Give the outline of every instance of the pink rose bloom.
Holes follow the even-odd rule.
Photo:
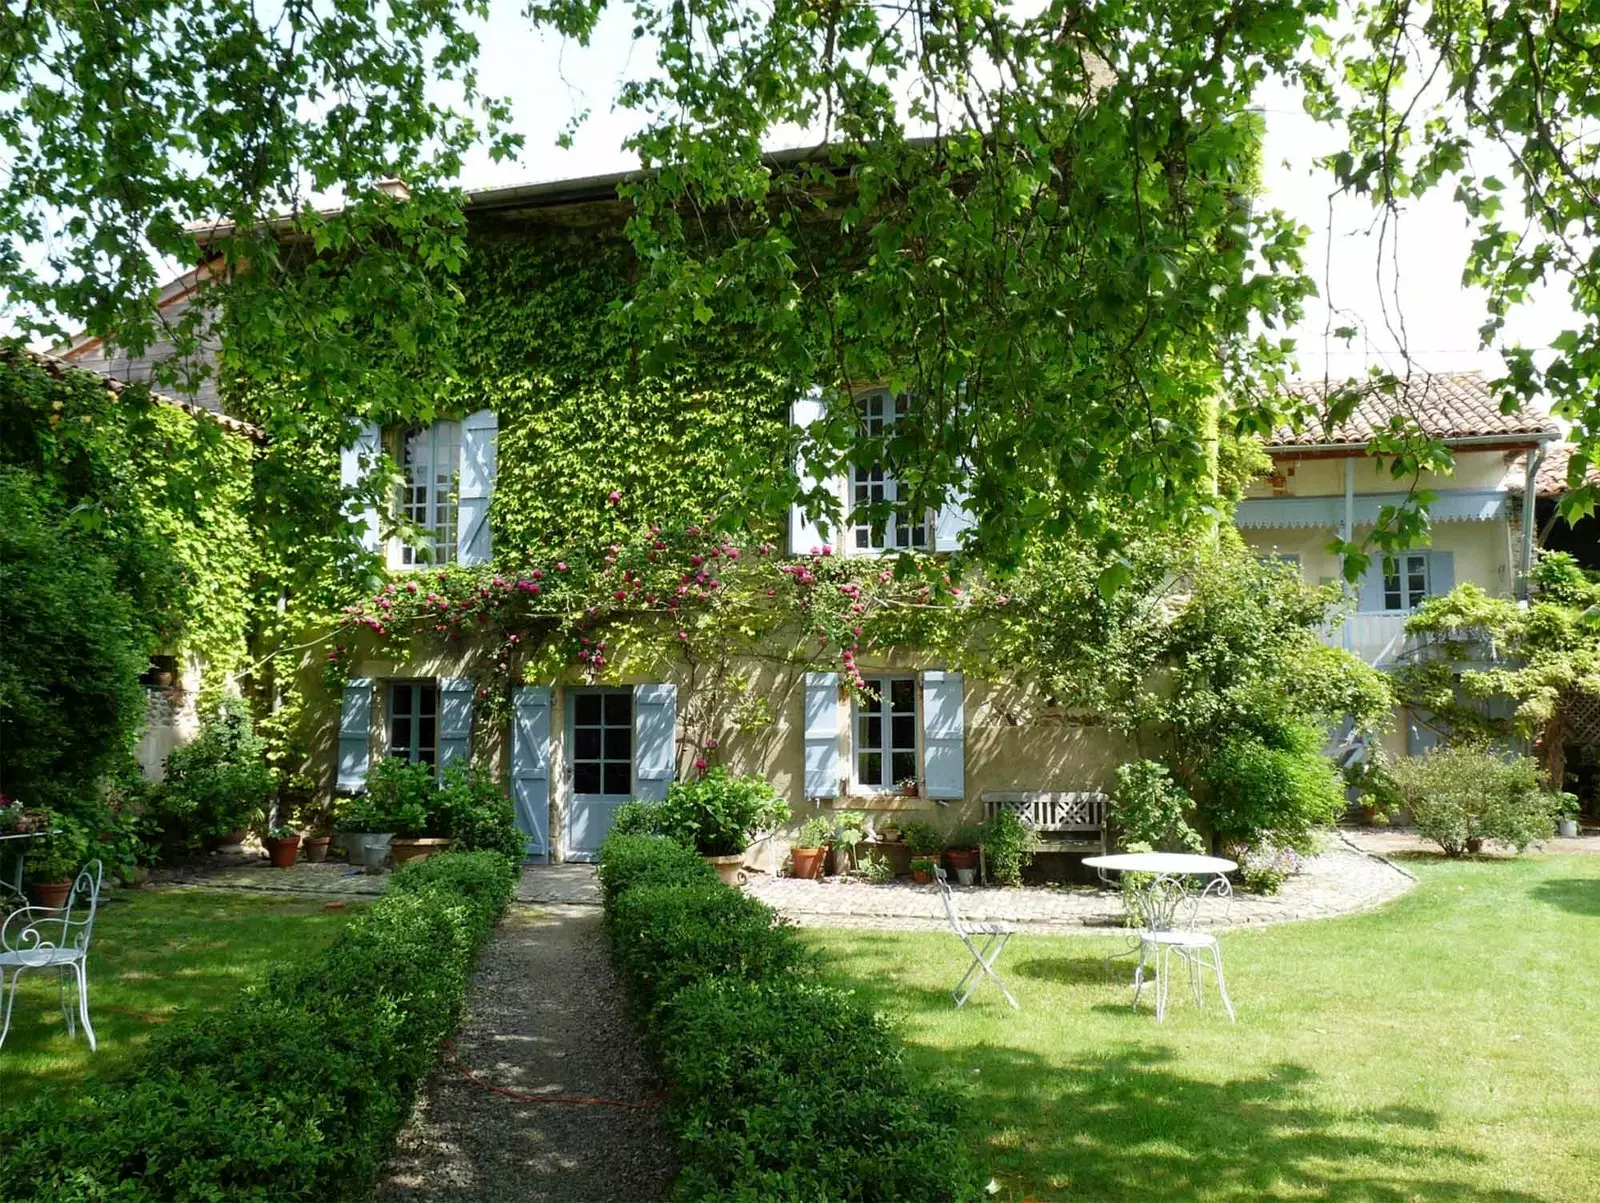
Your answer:
[[[695,758],[694,766],[697,771],[704,772],[708,766],[708,762],[704,756]]]
[[[556,571],[565,573],[564,572],[568,571],[568,567],[565,561],[558,561],[555,566]]]
[[[621,501],[622,496],[619,491],[614,490],[609,493],[608,497],[609,503],[616,504]]]

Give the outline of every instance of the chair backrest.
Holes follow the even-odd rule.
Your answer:
[[[0,928],[0,946],[9,951],[22,951],[46,948],[72,948],[87,954],[103,878],[103,863],[96,859],[79,871],[64,906],[60,908],[29,906],[14,911]]]
[[[1198,926],[1201,908],[1208,903],[1221,903],[1221,915],[1207,914],[1207,919],[1225,919],[1232,902],[1232,887],[1226,875],[1216,874],[1202,888],[1194,889],[1195,878],[1185,875],[1161,876],[1146,884],[1142,884],[1126,891],[1124,896],[1134,913],[1138,926],[1153,931],[1192,930]]]
[[[964,938],[967,934],[959,918],[946,872],[943,867],[936,865],[933,870],[948,921],[955,934]]]

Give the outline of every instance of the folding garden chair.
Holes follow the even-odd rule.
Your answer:
[[[25,969],[57,969],[61,1004],[69,1037],[75,1034],[75,1010],[68,1000],[69,974],[76,989],[76,1018],[81,1021],[91,1052],[98,1047],[88,1010],[86,961],[102,879],[102,862],[96,861],[80,870],[64,908],[29,906],[14,911],[0,928],[0,992],[5,992],[5,975],[10,974],[9,990],[6,994],[3,1025],[0,1029],[0,1047],[8,1033],[20,975]]]
[[[951,993],[958,1008],[965,1003],[982,979],[973,977],[978,973],[994,982],[1014,1010],[1021,1008],[993,968],[1015,928],[1003,923],[964,924],[959,917],[945,871],[936,865],[934,872],[951,929],[973,955],[973,963]],[[974,937],[985,937],[981,949],[974,944]]]

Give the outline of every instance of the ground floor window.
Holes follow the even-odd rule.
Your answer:
[[[575,794],[626,797],[632,794],[633,744],[633,700],[631,690],[581,691],[573,699],[573,789]]]
[[[429,681],[395,682],[389,686],[388,697],[389,737],[388,754],[413,763],[436,764],[437,743],[438,689],[436,683]]]
[[[900,782],[918,777],[916,700],[917,684],[915,677],[881,677],[867,679],[870,696],[858,699],[855,705],[855,751],[856,785],[868,789],[890,789]]]

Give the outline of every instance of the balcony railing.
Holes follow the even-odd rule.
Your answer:
[[[1389,668],[1402,659],[1446,658],[1463,667],[1499,664],[1498,652],[1486,632],[1477,629],[1454,632],[1449,642],[1428,636],[1407,635],[1404,629],[1411,612],[1355,612],[1346,615],[1341,626],[1330,625],[1323,630],[1323,639],[1332,646],[1345,647],[1365,662],[1378,668]]]

